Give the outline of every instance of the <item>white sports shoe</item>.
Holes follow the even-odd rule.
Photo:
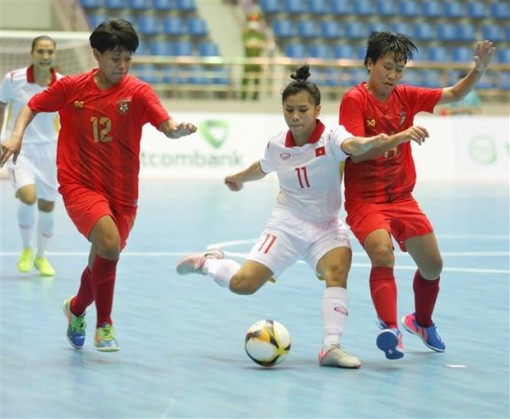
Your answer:
[[[205,252],[191,254],[184,257],[177,263],[176,270],[178,274],[183,275],[195,273],[199,273],[205,275],[203,268],[205,261],[212,258],[217,259],[224,259],[224,252],[219,249],[212,249]]]
[[[361,363],[359,359],[355,357],[348,354],[339,344],[333,346],[327,351],[322,348],[319,354],[319,362],[320,366],[326,366],[342,368],[351,368],[353,369],[361,367]]]

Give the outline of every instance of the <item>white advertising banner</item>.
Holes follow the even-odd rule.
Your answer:
[[[174,113],[173,118],[177,121],[187,121],[195,123],[199,128],[196,134],[176,140],[169,140],[150,125],[144,127],[142,144],[140,177],[145,178],[162,178],[175,177],[205,179],[223,177],[244,168],[262,156],[265,146],[272,136],[287,128],[282,115],[275,114],[205,113]],[[452,180],[509,180],[509,119],[505,117],[452,117],[418,116],[415,120],[415,124],[426,127],[431,137],[421,146],[413,145],[413,153],[419,180],[447,181]],[[321,117],[325,124],[336,124],[337,115],[325,115]]]

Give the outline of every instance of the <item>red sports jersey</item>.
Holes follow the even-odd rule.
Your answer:
[[[413,125],[415,115],[420,112],[431,112],[440,99],[442,92],[441,88],[434,89],[414,87],[406,85],[400,85],[396,86],[386,101],[382,102],[377,99],[367,91],[365,81],[352,88],[343,96],[340,106],[339,121],[348,131],[357,136],[369,137],[382,133],[391,135],[405,130]],[[410,142],[406,142],[376,158],[354,164],[351,159],[347,159],[345,169],[345,206],[347,211],[354,209],[363,202],[371,202],[380,203],[393,201],[412,192],[416,181],[415,165],[412,156]]]
[[[87,73],[65,77],[46,90],[34,96],[27,105],[33,112],[59,112],[61,127],[58,140],[57,157],[58,178],[60,185],[78,184],[105,195],[114,209],[137,206],[140,145],[143,124],[150,123],[157,128],[163,121],[171,119],[150,85],[130,75],[126,75],[120,83],[106,90],[100,90],[94,82],[93,77],[97,68]]]

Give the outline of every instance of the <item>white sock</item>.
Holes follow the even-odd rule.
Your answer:
[[[25,204],[20,201],[18,207],[18,211],[17,213],[19,226],[22,242],[24,248],[29,248],[33,247],[33,240],[35,220],[36,208],[36,204],[30,205]]]
[[[54,212],[49,212],[39,211],[39,216],[37,232],[37,252],[36,257],[44,257],[46,252],[47,246],[50,240],[53,235],[54,229]]]
[[[323,346],[327,348],[340,343],[340,338],[343,333],[348,317],[348,296],[346,288],[336,287],[327,287],[324,292],[322,304],[323,334]]]
[[[234,260],[228,259],[218,259],[210,258],[205,261],[203,269],[205,273],[212,277],[219,286],[224,287],[229,287],[230,282],[235,273],[239,270],[240,264]]]

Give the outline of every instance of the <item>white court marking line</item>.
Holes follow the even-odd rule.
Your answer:
[[[459,364],[445,364],[446,367],[453,368],[467,368],[467,365]]]

